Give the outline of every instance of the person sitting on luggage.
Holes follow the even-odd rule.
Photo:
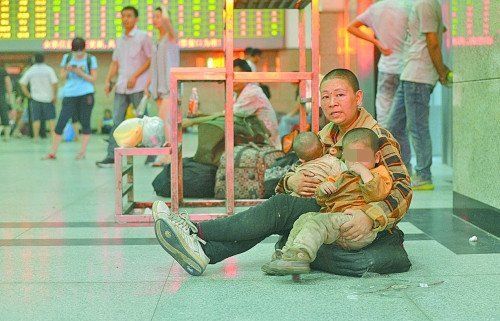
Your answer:
[[[308,170],[316,176],[326,178],[330,176],[337,176],[347,169],[345,164],[335,156],[335,148],[330,148],[328,152],[324,156],[324,147],[316,133],[310,132],[302,132],[297,135],[293,141],[292,149],[299,159],[300,163],[296,168],[296,172],[303,170]],[[291,190],[286,190],[286,192],[293,196],[303,197]]]
[[[384,165],[380,164],[381,156],[379,149],[379,139],[375,132],[367,128],[355,128],[346,133],[342,141],[343,157],[349,170],[343,172],[337,176],[329,176],[325,182],[321,183],[316,190],[316,199],[321,208],[321,212],[311,212],[301,215],[294,224],[286,243],[281,252],[281,257],[268,263],[268,269],[278,275],[310,273],[310,263],[315,260],[317,252],[321,245],[336,243],[344,249],[353,250],[360,249],[370,244],[375,240],[377,233],[373,230],[368,234],[360,239],[348,240],[339,237],[340,226],[352,219],[351,215],[343,213],[346,209],[362,208],[368,203],[385,199],[392,188],[393,182],[388,171]]]
[[[281,150],[281,144],[278,132],[278,125],[276,113],[261,87],[256,83],[248,83],[234,82],[234,91],[237,95],[236,101],[234,102],[233,111],[235,116],[244,117],[255,115],[258,119],[262,121],[264,125],[270,133],[270,144],[276,148]],[[251,68],[245,60],[239,59],[235,59],[233,62],[234,72],[251,72]]]

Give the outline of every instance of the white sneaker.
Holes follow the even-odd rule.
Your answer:
[[[210,260],[203,251],[201,243],[206,244],[206,242],[201,239],[195,234],[190,233],[197,233],[197,228],[189,219],[186,213],[179,215],[169,214],[171,215],[164,215],[164,211],[159,210],[158,204],[152,214],[157,213],[158,219],[155,218],[155,233],[158,240],[163,249],[169,253],[189,274],[197,276],[203,273]],[[161,218],[158,214],[162,213]]]
[[[155,223],[158,219],[165,219],[169,216],[173,214],[165,203],[165,202],[156,200],[153,204],[152,207],[152,215],[154,219]]]

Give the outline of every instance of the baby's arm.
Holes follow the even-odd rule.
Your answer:
[[[362,180],[365,184],[371,181],[374,177],[370,170],[360,163],[355,163],[351,165],[350,164],[349,169],[352,171],[356,172],[360,176]]]
[[[361,181],[359,185],[364,198],[367,203],[379,201],[384,200],[389,194],[392,188],[393,182],[387,170],[383,167],[371,173],[373,178],[370,181],[361,183]]]

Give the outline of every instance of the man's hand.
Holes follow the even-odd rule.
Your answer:
[[[379,42],[378,41],[377,47],[380,51],[382,55],[387,56],[391,55],[393,52],[394,51],[390,48],[384,46]]]
[[[294,174],[288,178],[287,183],[288,187],[294,191],[298,194],[305,197],[309,197],[314,196],[316,188],[321,182],[323,178],[318,177],[313,173],[307,170],[303,170]]]
[[[148,88],[146,87],[144,90],[144,96],[149,99],[151,95],[151,94]]]
[[[340,237],[342,237],[352,241],[358,241],[368,234],[373,228],[373,220],[365,214],[362,210],[356,209],[347,209],[342,213],[353,216],[352,220],[343,224],[340,228]]]
[[[106,81],[104,87],[104,91],[107,97],[108,95],[109,97],[109,95],[111,91],[112,90],[110,81]]]
[[[318,188],[322,194],[323,195],[330,195],[334,193],[337,189],[337,188],[334,183],[329,181],[326,181],[319,184]]]
[[[447,85],[449,81],[448,78],[448,74],[451,70],[445,65],[444,64],[444,69],[440,72],[439,77],[439,82],[443,85]]]
[[[137,80],[138,79],[134,76],[133,76],[128,80],[127,84],[127,88],[130,89],[134,88]]]

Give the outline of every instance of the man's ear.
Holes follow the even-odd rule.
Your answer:
[[[382,154],[380,150],[376,152],[375,155],[375,162],[376,164],[380,163],[380,162],[382,158]]]
[[[356,98],[356,103],[359,108],[362,104],[363,100],[363,92],[362,90],[358,90],[355,94]]]

